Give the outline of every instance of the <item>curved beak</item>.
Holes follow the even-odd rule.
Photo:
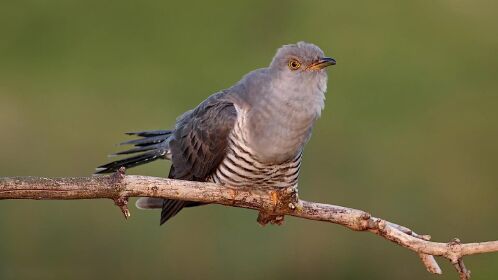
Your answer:
[[[329,66],[334,65],[336,64],[336,60],[332,58],[328,57],[323,57],[308,66],[307,69],[312,70],[320,70]]]

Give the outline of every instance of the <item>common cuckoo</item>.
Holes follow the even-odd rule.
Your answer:
[[[320,115],[323,108],[327,83],[327,75],[325,68],[336,63],[334,59],[325,56],[322,50],[312,43],[300,42],[295,44],[285,45],[279,49],[268,67],[255,70],[245,75],[241,80],[231,87],[211,95],[194,109],[186,112],[177,119],[175,127],[170,130],[158,130],[127,133],[141,138],[121,143],[135,146],[131,149],[114,154],[130,156],[98,167],[96,173],[108,173],[117,171],[121,167],[129,168],[161,159],[171,160],[172,164],[169,174],[169,178],[194,181],[206,181],[235,186],[246,186],[297,187],[298,178],[304,145],[310,138],[313,125]],[[137,206],[141,208],[162,208],[160,223],[164,223],[185,207],[200,205],[194,202],[167,199],[149,198],[142,198],[137,201]]]

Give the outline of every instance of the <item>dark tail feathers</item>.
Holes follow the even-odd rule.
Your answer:
[[[193,207],[203,205],[203,203],[187,201],[174,200],[170,199],[164,199],[163,201],[161,215],[160,221],[160,225],[164,224],[166,222],[173,217],[181,210],[185,207]]]
[[[133,148],[113,154],[110,156],[131,155],[129,157],[102,165],[97,168],[95,174],[114,173],[121,167],[130,168],[151,162],[158,159],[170,159],[169,142],[170,137],[173,131],[171,130],[154,130],[152,131],[131,132],[125,134],[139,136],[141,138],[120,143],[120,145],[134,145]]]

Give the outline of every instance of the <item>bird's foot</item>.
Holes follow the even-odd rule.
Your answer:
[[[284,215],[275,215],[265,212],[259,212],[258,219],[257,217],[257,222],[262,226],[264,226],[269,223],[272,224],[278,225],[282,225],[284,222]]]
[[[284,222],[284,218],[285,214],[291,214],[294,212],[301,212],[303,207],[301,202],[298,197],[298,192],[297,185],[289,188],[284,188],[277,190],[271,190],[269,193],[269,204],[268,210],[264,210],[260,211],[257,220],[260,225],[264,226],[269,223],[271,224],[282,225]]]

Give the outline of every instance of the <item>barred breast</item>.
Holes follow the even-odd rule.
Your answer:
[[[217,169],[210,177],[210,181],[217,183],[227,184],[233,186],[256,186],[287,187],[293,187],[297,185],[302,155],[302,151],[297,152],[293,158],[285,162],[277,164],[272,164],[261,162],[247,144],[247,137],[243,134],[245,122],[243,115],[236,122],[235,126],[230,135],[227,153]]]

